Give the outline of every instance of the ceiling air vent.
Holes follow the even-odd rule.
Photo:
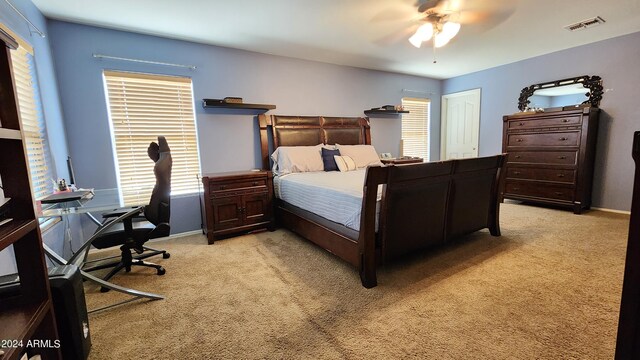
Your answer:
[[[575,23],[564,26],[564,28],[570,31],[574,31],[581,30],[596,26],[605,23],[605,20],[599,16],[596,16],[596,17],[580,21],[580,22]]]

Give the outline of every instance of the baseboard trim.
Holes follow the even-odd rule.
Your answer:
[[[175,234],[172,234],[166,237],[157,238],[147,241],[149,242],[153,242],[165,240],[174,239],[189,236],[195,235],[202,234],[202,230],[198,229],[198,230],[189,231]]]
[[[630,211],[626,211],[613,209],[604,208],[596,207],[591,207],[591,209],[607,212],[616,213],[621,214],[630,215]]]

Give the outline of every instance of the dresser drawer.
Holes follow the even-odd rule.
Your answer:
[[[508,127],[510,130],[532,128],[538,127],[561,126],[575,125],[580,124],[581,120],[581,116],[571,116],[567,117],[554,117],[537,119],[527,120],[518,120],[516,119],[508,121]]]
[[[507,179],[524,179],[559,182],[571,184],[575,183],[575,177],[576,171],[571,169],[551,169],[531,168],[509,167],[507,169]]]
[[[565,201],[572,201],[574,197],[574,188],[569,186],[536,183],[532,183],[512,181],[506,181],[505,188],[505,196],[512,195],[517,195],[537,198],[541,198]]]
[[[537,146],[575,146],[579,145],[580,135],[580,131],[573,131],[569,132],[560,132],[538,133],[529,133],[509,134],[507,144],[508,147]]]
[[[258,187],[267,187],[267,178],[256,178],[256,179],[237,181],[215,182],[209,182],[209,188],[211,192],[239,189],[243,188]]]
[[[576,151],[510,151],[508,154],[508,164],[515,164],[519,163],[536,164],[567,165],[576,165],[577,153]]]

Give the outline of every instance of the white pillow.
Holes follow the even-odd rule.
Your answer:
[[[340,172],[344,172],[356,170],[356,165],[353,159],[349,156],[344,156],[334,155],[334,158],[336,162],[337,166],[340,171]]]
[[[314,146],[282,146],[278,147],[271,156],[272,160],[274,161],[273,170],[274,174],[278,175],[282,175],[290,173],[300,172],[323,171],[324,167],[321,155],[322,144]]]
[[[377,165],[382,166],[382,164],[375,149],[372,145],[342,145],[336,144],[336,146],[342,156],[346,155],[350,157],[355,161],[357,168],[364,168],[371,165],[372,166]]]

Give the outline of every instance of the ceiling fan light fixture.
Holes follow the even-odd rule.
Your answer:
[[[416,33],[410,37],[409,40],[409,41],[414,47],[419,48],[421,47],[422,41],[422,40],[418,33]]]
[[[441,32],[442,33],[437,33],[434,38],[434,46],[437,48],[439,48],[445,45],[449,42],[451,38],[446,36],[445,34]]]
[[[416,30],[415,34],[410,37],[409,40],[410,43],[417,48],[420,48],[422,42],[430,40],[433,35],[433,25],[430,23],[425,23]]]
[[[442,27],[442,31],[441,34],[451,39],[455,36],[456,36],[462,26],[458,23],[452,22],[447,21]]]

